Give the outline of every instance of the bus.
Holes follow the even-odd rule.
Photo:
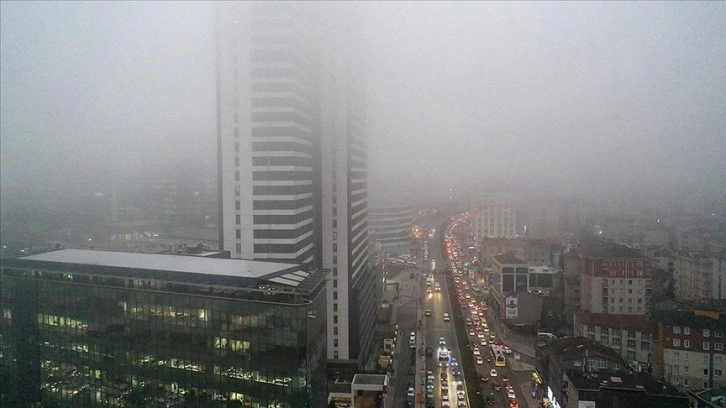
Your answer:
[[[506,361],[504,353],[498,345],[492,343],[491,348],[494,361],[496,367],[505,367],[506,365]]]

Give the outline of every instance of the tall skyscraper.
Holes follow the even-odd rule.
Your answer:
[[[236,258],[312,264],[328,270],[327,289],[328,324],[327,347],[328,358],[363,362],[371,345],[374,327],[375,280],[368,267],[367,204],[367,153],[361,65],[354,62],[350,54],[352,40],[345,34],[351,30],[343,13],[325,19],[316,4],[284,2],[221,3],[218,9],[218,124],[220,212],[220,246]]]
[[[319,106],[316,90],[316,54],[308,9],[303,4],[268,2],[220,3],[217,10],[217,109],[220,210],[220,248],[229,252],[233,258],[253,259],[308,264],[314,262],[316,242],[320,237],[315,224],[320,198],[318,191],[320,181],[319,166]]]
[[[346,34],[347,19],[343,18],[321,22],[322,38],[326,39],[322,54],[320,83],[321,87],[322,206],[323,268],[331,270],[328,282],[328,357],[334,359],[357,360],[362,364],[372,341],[375,319],[375,279],[368,266],[368,200],[367,147],[361,66],[354,61],[347,51],[355,41]]]

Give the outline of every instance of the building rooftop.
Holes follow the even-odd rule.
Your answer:
[[[495,261],[501,265],[508,264],[528,265],[528,262],[527,262],[516,257],[513,253],[507,253],[503,255],[498,255],[493,257]]]
[[[387,384],[387,375],[383,374],[356,374],[353,379],[352,384],[377,385],[383,385]]]
[[[626,367],[627,363],[618,352],[606,346],[585,337],[567,337],[551,341],[539,347],[543,351],[549,350],[556,355],[562,356],[562,360],[571,360],[584,358],[585,356],[590,355],[593,357],[599,355],[607,357],[614,361],[619,362],[621,366]]]
[[[54,263],[96,265],[94,266],[118,267],[153,270],[160,270],[176,272],[255,278],[271,277],[293,272],[301,267],[294,264],[279,263],[231,259],[224,259],[177,255],[132,253],[75,249],[64,249],[18,258],[27,261],[38,261]],[[308,274],[302,271],[301,278],[291,280],[299,282]]]
[[[584,324],[596,326],[605,326],[618,328],[626,330],[653,330],[655,327],[654,321],[649,320],[647,316],[643,315],[608,314],[604,313],[592,313],[586,310],[580,313],[581,320]]]
[[[700,391],[690,391],[688,392],[692,397],[710,405],[706,406],[717,408],[715,407],[726,407],[726,387],[717,388],[707,389]]]
[[[303,271],[300,265],[293,264],[233,259],[227,259],[180,255],[132,253],[76,249],[64,249],[22,257],[1,260],[3,267],[16,267],[28,269],[65,271],[124,278],[142,278],[195,284],[214,285],[237,287],[257,287],[261,285],[272,285],[281,290],[304,294],[314,290],[319,284],[319,278],[314,273]]]
[[[630,248],[610,242],[601,241],[587,243],[576,251],[582,254],[582,256],[594,258],[623,259],[643,259],[647,257],[640,253],[640,251],[636,249]]]
[[[673,385],[644,373],[630,373],[614,375],[609,373],[599,373],[568,370],[567,373],[574,386],[579,389],[599,390],[600,391],[609,390],[644,393],[652,396],[656,395],[685,398]]]

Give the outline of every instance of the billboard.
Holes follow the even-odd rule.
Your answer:
[[[506,298],[505,311],[505,318],[509,319],[518,317],[518,300],[517,296],[511,296]]]

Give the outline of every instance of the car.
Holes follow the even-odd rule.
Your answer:
[[[450,321],[450,318],[448,313],[444,313],[443,318],[444,321],[446,322]]]
[[[432,315],[432,311],[430,309],[426,309],[425,312],[425,316],[430,316]]]
[[[469,329],[468,333],[470,337],[471,336],[475,336],[475,333],[473,329]]]
[[[504,346],[503,348],[503,352],[506,354],[511,354],[513,353],[512,349],[507,346]]]
[[[476,359],[476,364],[478,365],[482,365],[484,363],[483,359],[479,357],[479,358]]]
[[[480,339],[485,339],[485,334],[483,332],[479,331],[477,334],[477,337]]]
[[[439,341],[439,345],[445,345],[446,343],[446,341],[444,337],[440,337]]]
[[[413,387],[411,386],[408,387],[407,396],[409,397],[413,397],[415,396],[415,392]]]
[[[427,380],[433,381],[434,379],[433,371],[429,370],[426,372]]]
[[[504,382],[509,382],[509,377],[505,375],[502,375],[501,377],[501,381]]]
[[[489,394],[491,395],[487,395],[486,398],[485,402],[487,406],[493,406],[495,403],[495,399],[493,395],[494,394]]]
[[[491,384],[491,388],[495,391],[501,391],[501,385],[500,387],[499,383],[492,381]]]
[[[491,362],[491,358],[490,356],[486,356],[485,358],[488,363]]]
[[[518,401],[514,400],[510,400],[510,408],[519,408],[519,404]]]
[[[494,334],[491,334],[488,339],[488,340],[491,344],[492,341],[493,343],[496,338]]]
[[[447,406],[446,407],[450,406],[449,394],[443,394],[441,398],[441,406],[443,407]]]
[[[414,365],[410,365],[408,373],[411,375],[414,375],[415,373],[415,367]]]
[[[473,350],[473,355],[478,356],[481,354],[480,349],[478,347],[474,347]]]
[[[447,375],[446,371],[441,371],[440,376],[441,380],[443,381],[447,379],[448,377],[448,375]]]
[[[514,391],[515,390],[510,389],[508,390],[507,391],[507,397],[510,399],[516,399],[516,395]]]
[[[489,382],[489,377],[482,375],[480,378],[481,381],[487,383],[485,382]]]
[[[481,339],[480,342],[480,346],[487,346],[487,343],[485,339]]]
[[[489,373],[491,377],[497,377],[498,375],[496,370],[494,369],[490,369],[490,373]]]

